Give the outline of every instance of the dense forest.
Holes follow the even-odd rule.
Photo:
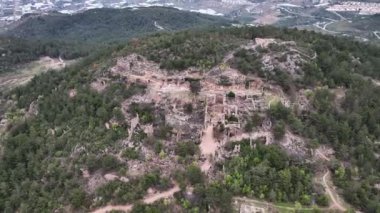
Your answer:
[[[240,143],[242,152],[239,157],[232,158],[225,164],[227,172],[225,179],[226,186],[235,194],[242,194],[268,200],[274,202],[291,202],[300,201],[304,205],[311,205],[312,198],[311,197],[312,191],[310,165],[305,164],[299,167],[300,162],[295,159],[290,159],[285,152],[275,146],[265,146],[258,143],[254,149],[250,146],[249,141],[244,141]]]
[[[128,173],[126,165],[117,158],[103,151],[121,150],[119,141],[128,136],[128,125],[120,112],[121,102],[135,94],[144,92],[144,88],[138,85],[125,86],[115,79],[114,83],[101,94],[90,89],[90,83],[99,76],[103,75],[114,62],[115,57],[137,52],[160,64],[162,68],[179,71],[194,66],[206,70],[221,62],[226,53],[255,38],[273,38],[295,42],[316,52],[316,59],[303,64],[304,75],[302,79],[295,79],[283,72],[281,78],[269,75],[267,80],[286,86],[298,89],[306,88],[315,90],[311,100],[312,110],[302,112],[280,105],[270,109],[267,113],[278,127],[279,138],[284,127],[309,139],[315,145],[327,144],[333,147],[340,162],[331,164],[330,168],[334,176],[334,182],[343,192],[344,198],[355,207],[365,212],[380,212],[380,192],[374,185],[380,183],[379,139],[380,135],[380,88],[372,83],[371,79],[380,79],[380,48],[357,42],[348,38],[339,38],[306,31],[268,27],[245,27],[236,28],[185,31],[177,33],[160,33],[141,39],[130,41],[124,46],[106,48],[92,54],[79,63],[60,72],[49,72],[36,77],[27,85],[16,89],[2,97],[17,104],[7,110],[12,121],[7,128],[8,134],[1,143],[0,180],[0,212],[38,212],[63,210],[67,204],[79,211],[84,211],[109,201],[116,203],[132,203],[141,198],[150,186],[168,188],[168,182],[153,173],[128,183],[111,182],[93,193],[86,192],[83,188],[83,180],[80,168],[87,167],[92,172],[116,171],[123,174]],[[190,184],[194,189],[194,197],[190,200],[181,192],[175,195],[177,202],[184,211],[201,212],[212,210],[231,213],[231,200],[233,195],[245,195],[276,202],[295,202],[309,206],[315,198],[320,206],[326,205],[326,197],[313,192],[311,181],[313,171],[307,163],[290,157],[276,146],[259,146],[253,151],[247,142],[241,141],[242,151],[240,155],[225,162],[226,177],[221,181],[207,182],[199,168],[189,163],[185,172],[179,172],[175,178],[182,188]],[[232,63],[243,73],[258,68],[257,57],[240,50],[235,56],[240,59]],[[133,212],[170,212],[170,205],[156,203],[151,205],[135,204]],[[154,114],[150,107],[134,107],[129,108],[145,118],[147,123],[154,122]],[[194,146],[181,145],[175,151],[184,159],[198,152]],[[37,101],[39,112],[36,116],[25,119],[19,116],[21,109],[26,110]],[[332,92],[335,88],[345,88],[345,99],[338,105]],[[108,128],[103,124],[111,119],[118,120],[118,124]],[[137,157],[133,152],[126,152],[127,161]],[[92,200],[99,194],[105,199],[97,203]],[[76,88],[76,97],[68,97],[69,91]]]
[[[15,66],[35,60],[42,56],[49,56],[54,58],[73,59],[86,56],[90,53],[98,49],[107,48],[111,46],[116,46],[130,39],[161,31],[174,31],[196,27],[200,27],[229,25],[232,22],[224,18],[178,10],[172,8],[153,7],[149,8],[141,8],[137,10],[127,9],[95,9],[72,15],[53,13],[46,15],[25,15],[16,25],[0,35],[0,69],[0,73],[15,70]]]
[[[111,41],[124,41],[129,38],[134,38],[146,34],[162,30],[171,31],[196,27],[217,26],[228,25],[232,22],[224,18],[185,11],[172,8],[158,7],[150,7],[148,8],[140,8],[136,10],[130,8],[122,9],[112,9],[108,8],[88,10],[82,13],[71,15],[57,13],[41,16],[28,16],[20,20],[20,23],[14,28],[7,31],[6,35],[20,38],[38,40],[52,40],[75,41],[90,43],[105,43]]]
[[[18,65],[21,65],[25,63],[39,59],[42,56],[49,56],[54,58],[71,59],[87,56],[89,52],[89,47],[74,42],[52,41],[32,41],[10,37],[0,37],[0,73],[7,72],[11,71],[16,69]]]

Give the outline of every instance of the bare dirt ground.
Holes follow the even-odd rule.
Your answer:
[[[0,91],[5,91],[24,84],[31,80],[34,76],[49,70],[58,70],[62,69],[66,66],[75,62],[73,61],[66,61],[59,59],[55,59],[48,57],[43,57],[36,61],[26,64],[22,68],[15,72],[7,73],[0,75]]]
[[[260,138],[265,138],[266,140],[266,144],[270,144],[273,143],[273,136],[271,132],[270,131],[266,131],[262,130],[264,131],[257,131],[250,134],[248,133],[244,133],[240,135],[235,136],[230,138],[230,141],[240,141],[246,139],[256,140]]]
[[[305,207],[297,208],[296,206],[288,205],[284,205],[273,203],[268,202],[256,199],[254,199],[243,197],[234,197],[233,200],[233,205],[236,211],[240,213],[247,213],[258,212],[262,213],[283,212],[313,212],[314,208],[312,207]],[[330,212],[330,210],[326,208],[317,208],[322,212]]]
[[[279,20],[278,15],[280,15],[275,12],[271,11],[268,11],[270,12],[265,15],[261,16],[257,19],[256,18],[255,23],[262,25],[270,25],[275,23]]]
[[[210,157],[214,156],[218,148],[218,144],[215,140],[213,136],[213,126],[211,125],[205,129],[204,134],[202,137],[200,147],[201,153],[206,159],[201,165],[201,170],[206,173],[208,172],[211,167],[212,164],[210,162]]]
[[[164,142],[168,144],[173,144],[177,141],[183,140],[180,135],[190,135],[191,140],[198,139],[200,143],[201,156],[199,164],[203,172],[208,173],[214,161],[220,160],[219,155],[224,144],[230,140],[266,138],[267,144],[272,143],[273,137],[270,131],[270,127],[258,130],[251,134],[245,134],[242,128],[246,118],[252,111],[265,112],[272,102],[282,102],[285,106],[289,105],[289,99],[279,86],[273,85],[254,75],[245,75],[229,66],[229,62],[234,56],[235,51],[231,51],[224,58],[222,62],[207,72],[202,72],[195,68],[190,68],[180,73],[173,73],[160,68],[158,64],[148,60],[141,55],[133,54],[118,59],[116,65],[110,69],[110,73],[115,76],[124,77],[126,84],[141,83],[147,86],[145,94],[135,96],[123,102],[122,106],[123,112],[130,122],[136,115],[129,115],[127,111],[130,104],[134,102],[139,103],[151,103],[165,111],[167,124],[172,126],[177,135],[174,141]],[[190,103],[203,106],[204,118],[196,121],[182,110],[184,105]],[[275,39],[265,38],[256,38],[255,41],[251,41],[237,48],[254,49],[258,46],[265,48],[271,43],[276,42]],[[202,88],[198,95],[191,94],[190,83],[185,79],[199,79]],[[217,139],[213,129],[218,124],[224,125],[228,130],[221,133]],[[125,141],[129,144],[136,125],[131,122],[129,136]],[[231,85],[220,85],[220,79],[227,76]],[[230,92],[236,93],[236,98],[230,99],[226,98],[226,94]],[[140,164],[135,168],[148,168],[144,163]],[[237,117],[236,121],[227,121],[230,116]],[[296,45],[292,43],[285,42],[284,45]],[[294,140],[286,144],[289,148]]]
[[[147,204],[151,204],[161,199],[172,197],[176,192],[180,191],[180,189],[178,185],[175,185],[174,187],[166,191],[161,192],[154,194],[149,194],[142,199],[143,203]],[[128,212],[132,210],[133,206],[132,204],[127,204],[129,205],[108,205],[104,207],[98,209],[92,212],[93,213],[105,213],[117,210],[117,211],[121,211]]]
[[[211,167],[216,162],[231,153],[225,153],[224,146],[227,142],[236,140],[247,139],[255,140],[265,138],[267,144],[274,142],[271,130],[272,126],[270,121],[264,123],[252,133],[245,133],[244,128],[247,117],[254,112],[265,115],[266,110],[274,103],[281,102],[286,106],[290,107],[290,99],[283,91],[281,87],[274,85],[255,75],[244,75],[229,65],[229,60],[234,57],[233,52],[229,52],[221,63],[217,65],[207,72],[201,71],[195,68],[190,68],[180,73],[173,73],[160,68],[158,64],[148,60],[142,56],[133,54],[118,59],[116,66],[110,69],[111,75],[122,77],[127,85],[138,84],[146,84],[146,93],[133,96],[122,103],[123,112],[130,123],[129,133],[130,137],[125,139],[126,145],[131,143],[133,133],[138,130],[146,132],[136,119],[136,115],[132,115],[128,111],[130,104],[135,103],[153,104],[154,108],[164,111],[166,124],[172,127],[172,135],[162,143],[167,147],[171,147],[179,141],[187,141],[182,139],[181,135],[192,141],[200,141],[201,156],[198,162],[202,171],[211,179],[218,175]],[[142,146],[140,151],[150,160],[140,160],[130,161],[128,175],[136,174],[136,176],[143,173],[152,166],[163,171],[172,171],[176,166],[175,154],[170,149],[160,158]],[[302,138],[288,132],[285,139],[279,142],[298,153],[302,147]],[[265,47],[274,42],[274,39],[256,39],[239,48],[255,49],[257,45]],[[164,192],[144,198],[143,202],[150,203],[162,198],[169,197],[178,189],[173,187],[172,191]],[[201,112],[197,118],[193,112],[191,116],[183,110],[185,105],[190,103]],[[195,79],[200,82],[201,90],[198,94],[193,94],[190,90],[191,82]],[[109,205],[96,212],[103,212],[110,209],[130,210],[132,205],[115,206]],[[226,76],[229,83],[225,84],[220,83]],[[235,94],[233,98],[227,96],[231,91]],[[296,45],[287,43],[284,45]]]
[[[333,149],[332,148],[324,147],[326,146],[321,146],[316,149],[315,148],[315,152],[314,154],[317,159],[319,159],[324,160],[328,162],[331,161],[331,157],[334,153]]]
[[[133,206],[134,205],[109,205],[107,206],[106,206],[92,212],[93,213],[107,213],[113,211],[119,211],[128,212],[132,210]]]

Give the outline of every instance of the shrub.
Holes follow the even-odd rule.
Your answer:
[[[195,155],[198,152],[199,148],[195,143],[191,142],[181,142],[176,144],[175,151],[176,155],[178,155],[182,157],[191,156]]]
[[[232,99],[235,98],[235,93],[231,91],[228,93],[227,92],[227,97]]]

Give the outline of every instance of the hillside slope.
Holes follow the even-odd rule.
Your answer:
[[[33,41],[11,37],[4,37],[0,36],[0,74],[17,70],[21,66],[28,62],[34,61],[38,59],[43,56],[49,56],[54,58],[73,59],[85,56],[90,52],[92,48],[86,45],[76,42],[52,41]]]
[[[46,211],[75,212],[104,212],[112,209],[136,212],[232,212],[233,196],[243,196],[258,200],[259,206],[243,207],[251,211],[257,208],[282,208],[288,210],[302,210],[339,211],[352,208],[375,213],[380,207],[380,148],[378,142],[380,138],[380,87],[376,84],[380,78],[380,48],[344,38],[340,38],[304,31],[266,27],[250,28],[244,27],[206,30],[188,30],[176,33],[162,33],[130,41],[123,47],[104,49],[65,69],[39,75],[26,85],[15,89],[2,97],[0,163],[0,212],[42,212]],[[266,206],[263,200],[274,203]]]
[[[95,9],[72,15],[54,13],[47,15],[26,15],[10,30],[0,35],[0,69],[0,73],[7,72],[15,70],[17,65],[23,64],[38,59],[43,56],[48,56],[56,58],[60,57],[64,59],[72,59],[85,56],[99,48],[107,48],[107,46],[117,46],[119,42],[124,42],[131,38],[134,38],[153,33],[166,31],[173,31],[191,28],[214,27],[224,25],[228,25],[232,22],[224,18],[183,11],[171,8],[155,7],[141,8],[137,10],[127,9]]]
[[[161,31],[161,30],[170,31],[195,27],[216,26],[225,25],[231,23],[226,19],[219,17],[189,12],[171,8],[159,7],[148,7],[150,8],[129,9],[131,8],[121,9],[94,9],[72,15],[54,13],[42,16],[34,16],[32,15],[20,20],[16,27],[8,31],[6,35],[27,39],[39,39],[70,40],[78,40],[84,42],[103,42],[117,40],[125,40],[132,37],[140,36],[144,34]]]

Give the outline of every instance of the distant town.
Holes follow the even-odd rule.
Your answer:
[[[357,12],[362,15],[369,15],[380,14],[380,3],[373,3],[350,1],[346,1],[348,2],[343,2],[339,4],[335,4],[327,8],[327,10],[331,11],[344,12]]]

